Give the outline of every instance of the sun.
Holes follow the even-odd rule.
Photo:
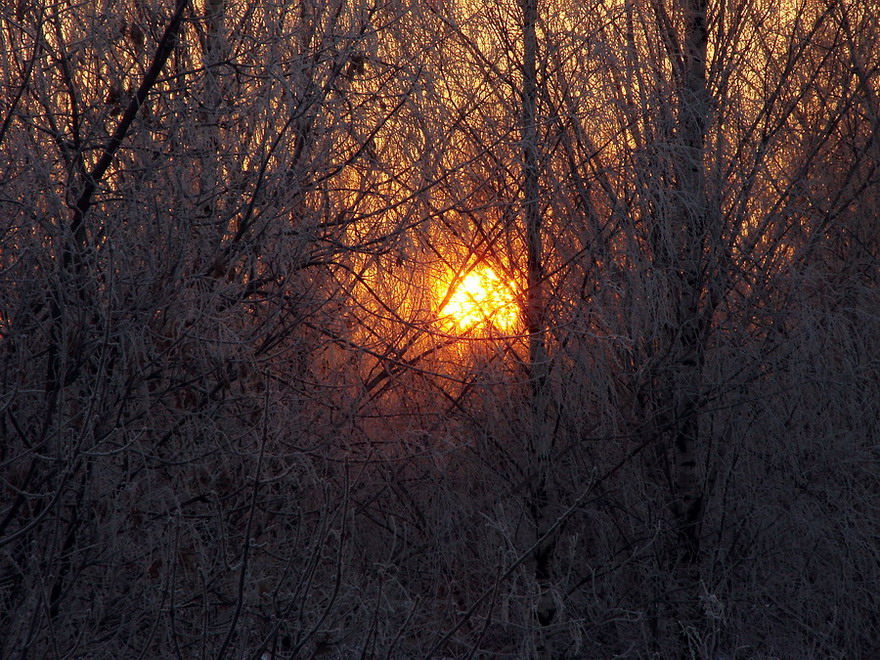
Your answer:
[[[448,286],[455,286],[440,312],[441,318],[452,323],[459,332],[492,328],[505,332],[512,332],[516,329],[520,315],[513,287],[499,276],[492,268],[484,266],[473,269],[456,283],[447,286],[444,291],[448,294]]]

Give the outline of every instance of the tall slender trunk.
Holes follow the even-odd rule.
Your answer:
[[[552,445],[552,434],[549,424],[548,357],[546,347],[542,229],[540,205],[540,179],[536,100],[537,94],[537,0],[522,0],[524,55],[523,64],[521,137],[523,148],[523,202],[527,249],[526,327],[529,338],[528,372],[531,391],[531,427],[528,450],[535,463],[537,473],[530,487],[529,504],[535,526],[536,540],[545,536],[553,523],[550,507],[550,464]],[[553,566],[554,540],[547,539],[537,545],[534,558],[535,579],[539,590],[535,617],[542,626],[550,625],[556,614],[556,605],[551,592]],[[539,651],[542,655],[551,653],[543,639]]]
[[[702,516],[702,494],[696,470],[695,452],[699,437],[699,392],[705,348],[706,310],[701,301],[705,278],[709,273],[706,262],[711,236],[709,206],[706,199],[704,154],[709,109],[706,76],[707,31],[706,26],[707,0],[684,0],[685,33],[684,37],[684,77],[680,96],[681,131],[686,163],[680,170],[681,189],[679,198],[686,224],[686,237],[678,341],[680,368],[680,382],[676,384],[674,405],[675,427],[676,483],[684,557],[690,563],[695,562],[699,551],[699,526]]]
[[[708,324],[711,319],[711,306],[703,294],[713,270],[709,261],[717,238],[707,198],[705,166],[705,142],[709,118],[709,102],[706,75],[707,33],[707,0],[682,0],[683,27],[681,65],[677,82],[679,111],[678,147],[682,156],[677,167],[676,215],[684,234],[678,258],[680,265],[677,286],[676,330],[672,404],[674,475],[673,511],[677,526],[677,550],[675,554],[675,579],[686,600],[679,614],[682,637],[681,652],[690,655],[694,632],[699,632],[701,616],[699,604],[700,566],[700,530],[703,518],[704,500],[703,486],[698,471],[697,461],[700,439],[700,394]]]

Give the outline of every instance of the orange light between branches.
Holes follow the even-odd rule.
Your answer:
[[[454,331],[463,333],[475,330],[486,330],[493,329],[510,334],[515,331],[519,322],[520,314],[513,287],[505,281],[490,267],[479,267],[472,270],[455,284],[455,288],[440,313],[441,318],[450,322],[453,326]]]

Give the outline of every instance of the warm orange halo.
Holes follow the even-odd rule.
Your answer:
[[[454,323],[459,331],[469,331],[479,326],[492,327],[503,332],[514,332],[519,320],[519,310],[512,287],[501,279],[491,267],[479,267],[472,270],[457,283],[449,299],[440,312],[441,317]]]

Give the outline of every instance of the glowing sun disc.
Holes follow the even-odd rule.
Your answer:
[[[480,267],[471,271],[456,284],[454,290],[441,311],[441,316],[450,320],[462,331],[467,331],[479,326],[491,326],[504,332],[510,332],[516,329],[519,318],[519,311],[513,290],[490,267]]]

